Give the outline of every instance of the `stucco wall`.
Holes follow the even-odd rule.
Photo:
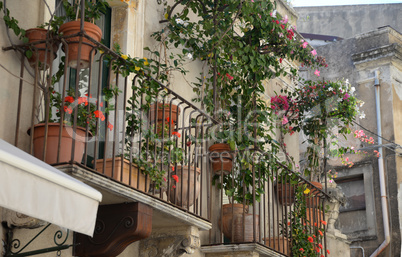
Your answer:
[[[361,5],[333,6],[307,7],[299,7],[293,8],[298,12],[299,16],[297,24],[299,32],[336,36],[344,38],[351,38],[358,34],[368,32],[376,29],[380,27],[389,25],[398,31],[402,32],[402,3],[397,4],[383,4]]]

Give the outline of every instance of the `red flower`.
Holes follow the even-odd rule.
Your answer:
[[[189,141],[185,144],[189,147],[190,147],[192,143],[193,142]]]
[[[64,107],[64,112],[69,113],[67,114],[71,114],[73,110],[69,107],[65,106]]]
[[[323,232],[320,230],[318,231],[321,236],[323,236]]]
[[[280,25],[282,29],[285,29],[285,25],[282,24]]]
[[[327,253],[330,254],[330,252],[327,248]]]
[[[311,244],[313,242],[313,238],[310,236],[309,235],[308,240]]]
[[[102,122],[103,121],[105,120],[105,117],[103,113],[101,112],[103,111],[98,110],[94,111],[94,113],[96,118],[100,118]]]
[[[177,175],[172,175],[172,177],[176,182],[177,184],[179,180],[179,179]]]
[[[302,248],[299,249],[300,252],[304,252],[305,250]]]
[[[74,102],[74,98],[71,96],[66,96],[65,98],[65,102],[73,103]]]
[[[100,102],[100,107],[103,107],[103,102]]]
[[[320,250],[317,246],[315,249],[318,254],[320,251]]]
[[[173,166],[171,166],[172,171],[175,171],[175,167]]]
[[[319,242],[318,247],[322,249],[323,247],[321,243],[320,244]]]
[[[291,223],[290,222],[286,223],[288,224],[289,227]]]
[[[174,131],[173,133],[172,131],[172,135],[174,135],[178,137],[179,139],[181,136],[182,135],[178,132]]]
[[[88,104],[88,102],[87,97],[79,97],[78,100],[78,104],[86,103],[85,104],[86,107]]]
[[[109,121],[107,127],[108,128],[109,128],[111,132],[113,130],[113,126]]]
[[[233,80],[233,77],[228,73],[226,73],[226,75],[229,80]]]

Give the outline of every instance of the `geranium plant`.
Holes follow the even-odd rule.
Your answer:
[[[60,122],[60,118],[63,117],[63,124],[69,126],[73,126],[75,118],[75,115],[77,115],[76,119],[77,121],[76,125],[84,128],[88,128],[92,135],[96,135],[97,133],[96,128],[97,120],[105,121],[105,114],[114,109],[114,106],[111,101],[115,95],[119,93],[119,89],[116,87],[112,89],[105,88],[103,91],[104,95],[100,98],[101,100],[98,104],[98,98],[92,97],[92,94],[85,93],[82,95],[76,95],[75,90],[71,89],[66,92],[63,99],[63,94],[52,89],[50,89],[49,121],[57,123]],[[113,125],[109,120],[106,127],[111,130],[113,129]]]

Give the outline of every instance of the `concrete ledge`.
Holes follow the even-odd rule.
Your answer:
[[[257,243],[246,243],[242,244],[233,244],[217,245],[201,246],[201,250],[205,255],[206,257],[211,256],[243,256],[255,256],[256,253],[258,257],[259,256],[270,257],[282,257],[286,256],[275,251],[267,247]]]
[[[107,204],[127,202],[141,202],[151,207],[159,212],[164,216],[168,216],[176,218],[185,224],[194,226],[201,230],[210,230],[213,225],[209,222],[192,214],[186,212],[162,200],[142,192],[136,190],[103,176],[103,175],[95,173],[77,165],[62,165],[57,167],[58,169],[94,187],[100,191],[104,197],[104,199],[101,204]],[[106,203],[103,201],[106,200]]]

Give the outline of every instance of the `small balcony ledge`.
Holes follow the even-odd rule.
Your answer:
[[[212,228],[212,224],[206,220],[184,211],[177,207],[172,205],[167,202],[132,188],[122,183],[113,180],[105,176],[91,171],[85,168],[75,165],[68,164],[66,165],[59,165],[55,167],[60,170],[74,177],[95,188],[101,192],[103,196],[103,200],[101,204],[112,204],[128,202],[141,202],[153,208],[153,228],[169,227],[172,224],[177,224],[177,226],[182,226],[191,225],[196,227],[200,230],[209,230]]]

